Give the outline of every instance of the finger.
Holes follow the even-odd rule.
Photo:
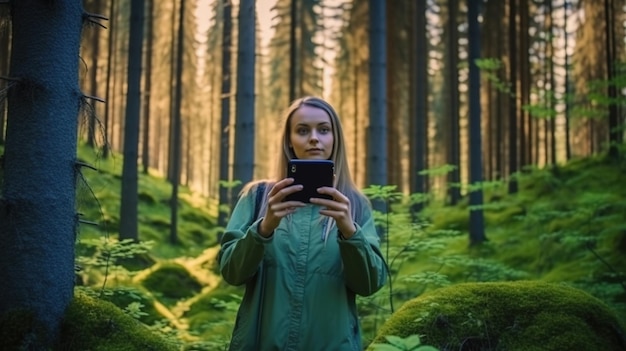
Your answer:
[[[345,195],[335,188],[331,187],[321,187],[317,189],[318,193],[331,196],[332,197],[334,201],[343,202],[348,202],[349,200]]]
[[[288,202],[280,202],[272,204],[270,204],[270,208],[272,212],[276,214],[277,213],[287,211],[295,211],[295,209],[299,208],[304,206],[306,204],[296,201],[290,201]]]
[[[303,189],[303,185],[299,184],[295,185],[291,185],[286,187],[282,189],[278,192],[276,194],[276,200],[280,202],[282,202],[286,196],[297,192],[302,190]],[[297,203],[301,203],[302,202],[292,201]]]
[[[336,213],[343,216],[349,216],[350,214],[350,208],[344,204],[337,204],[335,201],[334,205],[335,204],[334,206],[324,206],[320,211],[321,214],[323,210],[324,211],[330,213]]]
[[[294,178],[285,178],[275,183],[272,189],[269,193],[270,197],[276,194],[282,190],[284,188],[290,185],[294,182]]]
[[[336,211],[324,209],[325,210],[320,210],[320,214],[334,219],[337,224],[346,223],[352,222],[351,218],[345,213],[341,211]]]
[[[282,209],[278,211],[274,212],[274,216],[278,218],[282,218],[290,214],[294,213],[297,209],[296,207],[290,207],[288,208]]]
[[[310,199],[311,203],[322,206],[335,209],[339,209],[343,207],[350,207],[350,202],[348,198],[344,196],[339,193],[338,197],[335,197],[332,199],[319,198],[315,197]]]

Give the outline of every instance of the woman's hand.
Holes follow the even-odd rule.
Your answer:
[[[283,201],[286,196],[302,190],[303,186],[301,185],[292,185],[295,179],[291,178],[286,178],[274,184],[268,195],[267,205],[263,220],[260,222],[258,230],[259,234],[268,238],[279,224],[282,218],[294,212],[298,208],[306,206],[303,202],[295,201]]]
[[[346,196],[336,189],[332,187],[322,187],[318,189],[318,193],[323,194],[330,195],[333,199],[311,198],[311,203],[325,207],[320,212],[320,214],[331,217],[335,220],[338,229],[345,239],[350,238],[357,231],[351,215],[351,205],[350,201]]]

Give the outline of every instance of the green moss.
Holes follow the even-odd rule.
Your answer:
[[[92,298],[82,294],[76,294],[66,313],[62,326],[61,340],[55,350],[64,351],[82,351],[86,350],[95,351],[162,351],[177,350],[177,346],[151,331],[144,325],[138,321],[126,315],[112,303]]]
[[[626,334],[616,315],[601,301],[583,291],[562,285],[527,281],[513,282],[483,283],[465,283],[434,290],[406,303],[379,329],[375,342],[383,342],[385,334],[404,337],[415,334],[423,336],[424,343],[446,350],[590,350],[624,350],[626,346]]]
[[[189,331],[195,335],[199,335],[202,340],[219,344],[229,340],[231,334],[233,329],[238,307],[244,292],[243,287],[226,286],[222,289],[214,290],[204,294],[194,301],[188,310],[184,313],[183,317],[188,321]]]
[[[180,214],[181,218],[186,222],[193,223],[202,227],[208,228],[209,227],[214,227],[216,224],[214,220],[204,213],[195,209],[189,208]]]
[[[444,229],[463,230],[467,230],[469,226],[469,218],[467,214],[468,209],[464,207],[448,207],[440,208],[434,207],[425,210],[431,225],[431,230]]]
[[[148,268],[152,266],[156,263],[155,259],[148,253],[137,253],[130,257],[125,257],[116,259],[115,263],[123,267],[129,271],[140,271]]]
[[[199,315],[208,312],[214,315],[210,318],[210,322],[220,318],[215,316],[220,312],[230,312],[234,317],[234,312],[236,312],[244,292],[243,287],[228,286],[221,289],[213,290],[201,296],[190,306],[189,310],[185,312],[184,317],[189,319],[191,324],[193,324],[193,320]]]
[[[182,265],[174,263],[164,263],[151,273],[146,278],[142,283],[147,289],[160,295],[165,298],[165,303],[174,303],[181,299],[190,297],[199,292],[202,286]]]
[[[138,200],[142,203],[148,205],[152,205],[156,203],[157,203],[157,199],[152,194],[145,191],[140,191],[138,194]]]
[[[526,213],[524,209],[513,202],[508,201],[506,202],[498,202],[499,205],[496,209],[494,204],[489,204],[484,213],[486,225],[500,225],[505,224],[518,216],[522,216]]]

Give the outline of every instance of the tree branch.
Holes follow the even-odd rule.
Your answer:
[[[85,98],[94,100],[99,102],[106,103],[106,101],[102,98],[97,97],[93,96],[91,96],[83,94],[84,99]]]
[[[82,161],[76,161],[75,164],[76,166],[81,167],[85,167],[91,169],[95,171],[97,171],[97,168],[89,164]]]
[[[103,15],[85,12],[84,13],[84,17],[87,22],[102,27],[103,29],[107,29],[107,27],[97,21],[99,20],[108,21],[109,19]],[[0,1],[4,1],[2,0],[0,0]]]
[[[84,224],[92,225],[95,226],[99,226],[99,224],[95,222],[91,221],[84,220],[80,219],[78,219],[78,222]]]

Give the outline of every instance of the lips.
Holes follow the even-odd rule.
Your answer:
[[[324,151],[322,149],[315,148],[306,150],[308,152],[320,152]]]

